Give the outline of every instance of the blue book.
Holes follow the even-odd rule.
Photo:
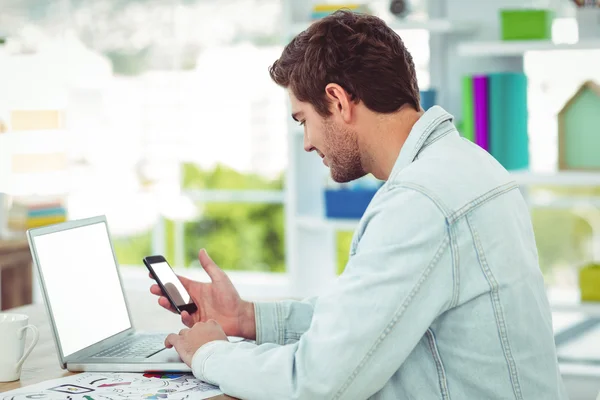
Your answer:
[[[528,116],[527,105],[527,78],[523,73],[505,72],[489,74],[489,152],[508,170],[528,169],[529,164]]]

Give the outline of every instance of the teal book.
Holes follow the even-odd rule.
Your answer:
[[[328,11],[319,12],[315,11],[314,10],[311,14],[311,19],[313,20],[317,20],[332,14],[332,12]]]
[[[66,209],[63,207],[51,207],[53,208],[33,209],[28,211],[28,217],[39,217],[60,216],[64,216],[68,213],[66,213]]]
[[[473,80],[471,76],[464,76],[462,79],[462,124],[461,135],[465,138],[473,142],[474,140],[474,118],[473,103],[474,105],[473,96]]]
[[[489,74],[489,152],[508,170],[528,169],[529,165],[528,116],[527,105],[527,77],[522,73],[505,72]]]

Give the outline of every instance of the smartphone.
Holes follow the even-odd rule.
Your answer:
[[[186,311],[191,314],[197,311],[197,307],[193,300],[176,275],[169,264],[163,256],[159,255],[144,257],[144,263],[161,289],[164,295],[167,297],[171,304],[180,315],[182,311]]]

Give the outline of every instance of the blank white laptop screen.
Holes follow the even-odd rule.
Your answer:
[[[107,230],[104,222],[94,224],[39,236],[33,238],[40,268],[42,272],[60,343],[65,357],[127,329],[131,326]]]

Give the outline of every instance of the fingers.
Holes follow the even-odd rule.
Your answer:
[[[160,306],[174,313],[176,313],[176,311],[172,306],[168,299],[164,297],[162,291],[159,286],[155,284],[150,287],[150,292],[155,295],[159,296],[158,302]]]
[[[179,334],[176,334],[172,333],[167,336],[165,340],[165,347],[169,348],[173,347],[177,347],[177,346],[182,339],[187,335],[190,330],[189,328],[185,328],[181,330],[180,330]]]
[[[181,339],[181,337],[180,336],[173,333],[172,333],[168,335],[165,340],[165,347],[167,348],[171,348],[178,344]]]
[[[158,285],[151,285],[150,292],[155,295],[159,296],[158,302],[160,306],[174,313],[178,313],[177,312],[172,305],[168,299],[162,295],[162,291]],[[193,319],[185,310],[182,314],[182,322],[187,326],[191,327],[193,324]]]
[[[182,323],[186,326],[190,328],[195,324],[194,320],[192,316],[186,311],[182,311],[181,314]],[[161,296],[158,300],[159,305],[168,310],[176,314],[177,314],[177,312],[173,307],[167,298]]]
[[[160,296],[162,296],[162,291],[158,285],[156,284],[155,284],[150,287],[150,292],[155,295]]]
[[[191,315],[186,311],[182,311],[181,315],[182,323],[186,326],[190,328],[194,325],[194,321]]]
[[[163,296],[163,292],[157,283],[150,286],[150,292],[155,295],[159,296]],[[191,281],[185,278],[179,277],[182,282],[184,281],[182,280],[187,280],[188,282],[192,282]],[[186,286],[185,284],[184,286]],[[187,287],[186,288],[187,290]]]
[[[159,297],[158,301],[159,305],[168,310],[174,313],[177,313],[175,309],[174,309],[169,301],[166,297]]]
[[[220,280],[228,279],[225,274],[209,256],[205,249],[201,249],[199,253],[198,257],[201,264],[203,268],[207,273],[213,282],[222,281]]]

